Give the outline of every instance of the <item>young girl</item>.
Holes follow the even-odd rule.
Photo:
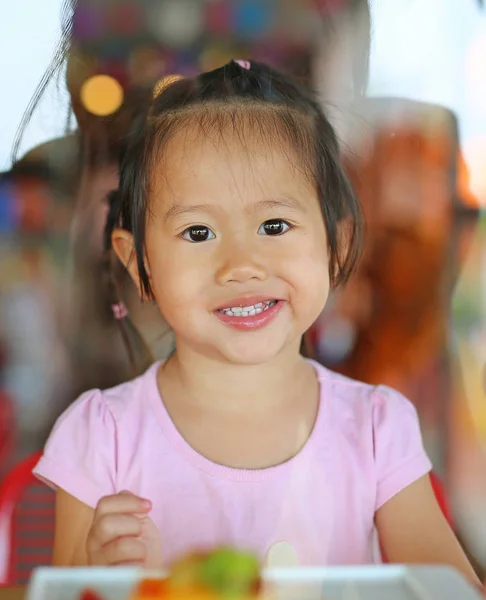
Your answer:
[[[175,333],[176,349],[167,361],[154,364],[143,375],[114,389],[86,391],[58,420],[35,473],[57,489],[55,565],[108,565],[137,564],[160,568],[186,552],[228,544],[252,550],[268,565],[340,565],[379,562],[375,532],[389,562],[451,564],[474,582],[476,576],[437,506],[428,476],[431,466],[423,448],[415,409],[403,396],[386,387],[373,387],[336,375],[299,354],[303,335],[322,311],[330,289],[347,281],[360,254],[361,210],[342,169],[335,134],[314,98],[278,72],[256,62],[234,61],[217,70],[175,82],[157,96],[146,121],[136,129],[121,162],[119,191],[111,197],[106,236],[136,285],[141,298],[154,301]],[[114,308],[117,318],[128,319],[121,301]]]

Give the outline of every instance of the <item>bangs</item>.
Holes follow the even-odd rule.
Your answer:
[[[314,130],[310,118],[297,110],[284,106],[274,106],[251,102],[240,102],[233,104],[213,102],[166,113],[150,120],[150,143],[147,147],[145,166],[146,180],[149,184],[147,191],[150,198],[153,187],[155,176],[161,174],[168,176],[167,161],[170,157],[172,143],[176,141],[187,145],[200,144],[212,144],[217,151],[223,145],[229,152],[236,142],[250,161],[256,148],[271,152],[277,152],[287,160],[291,168],[306,178],[312,186],[316,189],[317,178],[316,143]]]

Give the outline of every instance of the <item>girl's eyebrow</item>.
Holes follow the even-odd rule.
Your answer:
[[[305,208],[303,204],[295,198],[291,196],[280,196],[282,197],[270,198],[261,200],[254,204],[251,208],[255,211],[264,209],[285,208],[301,212],[305,212]]]
[[[164,217],[164,221],[167,222],[175,219],[179,217],[196,213],[201,212],[214,212],[215,206],[213,205],[180,205],[174,204],[166,213]]]
[[[303,213],[306,212],[303,204],[291,196],[284,196],[280,197],[263,199],[247,207],[247,210],[253,212],[260,210],[280,208],[286,208]],[[203,204],[195,205],[180,205],[174,204],[167,211],[164,217],[165,222],[184,216],[202,212],[210,213],[219,212],[221,208],[216,205]]]

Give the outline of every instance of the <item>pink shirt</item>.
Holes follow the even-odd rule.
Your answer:
[[[431,464],[424,451],[415,408],[403,396],[387,387],[372,387],[335,374],[314,362],[320,384],[320,406],[314,429],[304,449],[291,460],[278,466],[262,470],[238,470],[214,464],[194,451],[178,433],[163,404],[156,383],[157,362],[141,377],[107,391],[93,390],[85,393],[58,419],[46,446],[44,455],[34,470],[35,474],[55,487],[59,487],[93,508],[100,498],[126,489],[153,502],[152,518],[161,533],[166,563],[186,552],[226,544],[251,549],[265,562],[271,548],[286,548],[300,565],[341,565],[377,562],[374,523],[374,513],[393,496],[429,471]]]

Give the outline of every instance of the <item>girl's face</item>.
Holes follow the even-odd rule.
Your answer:
[[[146,262],[156,302],[175,333],[178,347],[182,344],[206,356],[236,364],[260,364],[287,350],[297,348],[301,337],[323,310],[329,291],[329,278],[326,231],[315,189],[307,176],[299,170],[298,159],[290,152],[273,148],[264,143],[228,134],[203,135],[199,132],[182,132],[171,139],[159,170],[155,170],[146,236]]]

